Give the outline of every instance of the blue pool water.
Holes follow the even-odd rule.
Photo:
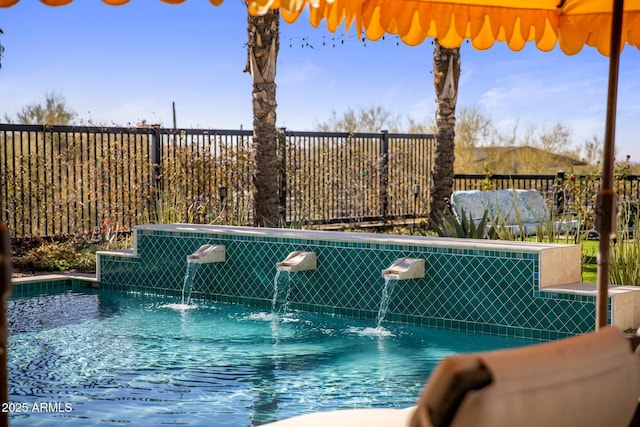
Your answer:
[[[456,353],[528,345],[528,340],[383,323],[383,328],[375,328],[375,322],[300,313],[274,314],[267,310],[199,301],[196,307],[180,310],[173,308],[180,299],[105,291],[86,291],[13,299],[8,302],[7,313],[10,326],[9,353],[9,389],[12,426],[71,425],[157,426],[163,425],[240,427],[258,425],[304,413],[342,408],[379,407],[406,407],[415,404],[431,370],[445,356]]]

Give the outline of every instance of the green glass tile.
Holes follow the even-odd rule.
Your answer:
[[[270,237],[220,236],[191,233],[187,235],[139,232],[137,245],[141,258],[121,260],[116,257],[101,258],[102,282],[126,287],[141,283],[177,292],[181,289],[185,271],[185,257],[204,243],[226,244],[228,261],[219,265],[213,264],[200,266],[194,278],[194,291],[203,295],[241,297],[244,304],[270,304],[275,274],[275,263],[283,259],[291,251],[300,249],[316,251],[320,268],[313,272],[293,273],[291,299],[302,310],[324,311],[350,317],[375,318],[379,305],[383,284],[380,272],[398,258],[408,256],[425,258],[427,274],[424,279],[407,281],[396,287],[389,305],[388,318],[394,321],[428,324],[442,327],[445,320],[452,326],[489,333],[504,333],[499,327],[518,328],[533,336],[534,331],[550,330],[570,334],[590,330],[593,323],[594,302],[587,297],[564,295],[553,296],[537,289],[538,271],[537,255],[509,252],[423,247],[408,245],[337,242],[303,239],[290,240]],[[543,332],[536,332],[543,339]],[[558,306],[562,300],[566,306]]]

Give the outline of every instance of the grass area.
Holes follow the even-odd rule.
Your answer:
[[[583,264],[582,267],[582,281],[586,283],[597,283],[597,264],[595,263],[592,263],[588,264]]]
[[[597,255],[599,248],[599,241],[595,240],[586,240],[581,243],[582,251],[582,281],[588,283],[597,283]]]

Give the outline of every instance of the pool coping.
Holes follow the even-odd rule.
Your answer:
[[[609,285],[608,296],[611,300],[611,323],[619,327],[623,330],[630,328],[637,328],[640,324],[640,286]],[[540,295],[548,294],[549,295],[576,295],[596,298],[598,292],[596,283],[577,282],[575,283],[540,288]]]
[[[504,251],[523,252],[540,252],[544,250],[562,247],[578,246],[579,245],[558,243],[554,244],[537,242],[497,241],[482,239],[465,239],[441,237],[355,232],[311,230],[272,228],[260,228],[244,226],[225,226],[179,223],[177,224],[150,224],[134,226],[134,233],[138,230],[146,230],[183,233],[218,234],[265,238],[272,237],[277,234],[278,238],[310,240],[327,240],[340,242],[385,244],[420,245],[427,243],[433,247]],[[127,251],[125,255],[135,256],[137,252],[134,247],[133,252]]]
[[[63,280],[78,280],[98,284],[97,276],[92,273],[64,272],[57,273],[35,274],[17,277],[12,277],[11,280],[12,284],[16,284],[40,282]]]

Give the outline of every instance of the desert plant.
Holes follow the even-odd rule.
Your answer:
[[[177,205],[175,197],[171,198],[167,198],[164,193],[158,193],[153,199],[153,209],[151,211],[154,217],[145,219],[144,218],[143,222],[164,224],[185,222],[181,207]]]
[[[637,223],[636,219],[640,213],[640,200],[624,200],[620,202],[618,209],[618,224],[624,228],[630,230],[634,228],[636,223]]]
[[[577,217],[578,225],[574,227],[570,224],[575,223],[576,216],[569,214],[556,215],[552,210],[550,214],[540,221],[536,228],[536,239],[538,242],[553,243],[559,243],[570,244],[579,243],[587,237],[587,233],[580,233],[584,220],[579,216]]]
[[[489,217],[488,222],[493,234],[495,235],[495,239],[501,240],[514,241],[521,239],[524,240],[524,237],[522,233],[519,234],[515,232],[513,227],[509,225],[505,214],[499,211],[494,217]],[[520,221],[519,227],[522,231],[523,227]]]
[[[488,231],[487,227],[489,219],[489,212],[485,209],[483,215],[477,224],[470,214],[468,216],[463,207],[460,213],[460,218],[449,212],[444,212],[436,215],[435,219],[432,226],[437,235],[441,237],[470,238],[483,239],[488,237],[492,238],[496,237],[492,227]]]
[[[611,242],[609,279],[612,284],[640,286],[640,238],[637,233],[634,233],[634,227],[629,224],[637,224],[640,219],[640,215],[637,209],[637,203],[627,203],[622,205],[622,209],[627,209],[626,213],[620,215],[624,222],[619,224],[617,238]],[[636,206],[635,212],[631,206]]]
[[[576,214],[581,220],[581,225],[588,229],[593,228],[595,223],[595,215],[596,197],[599,190],[601,173],[598,169],[594,168],[582,176],[570,175],[569,178],[560,183],[558,190],[562,197],[563,201],[563,208]]]

